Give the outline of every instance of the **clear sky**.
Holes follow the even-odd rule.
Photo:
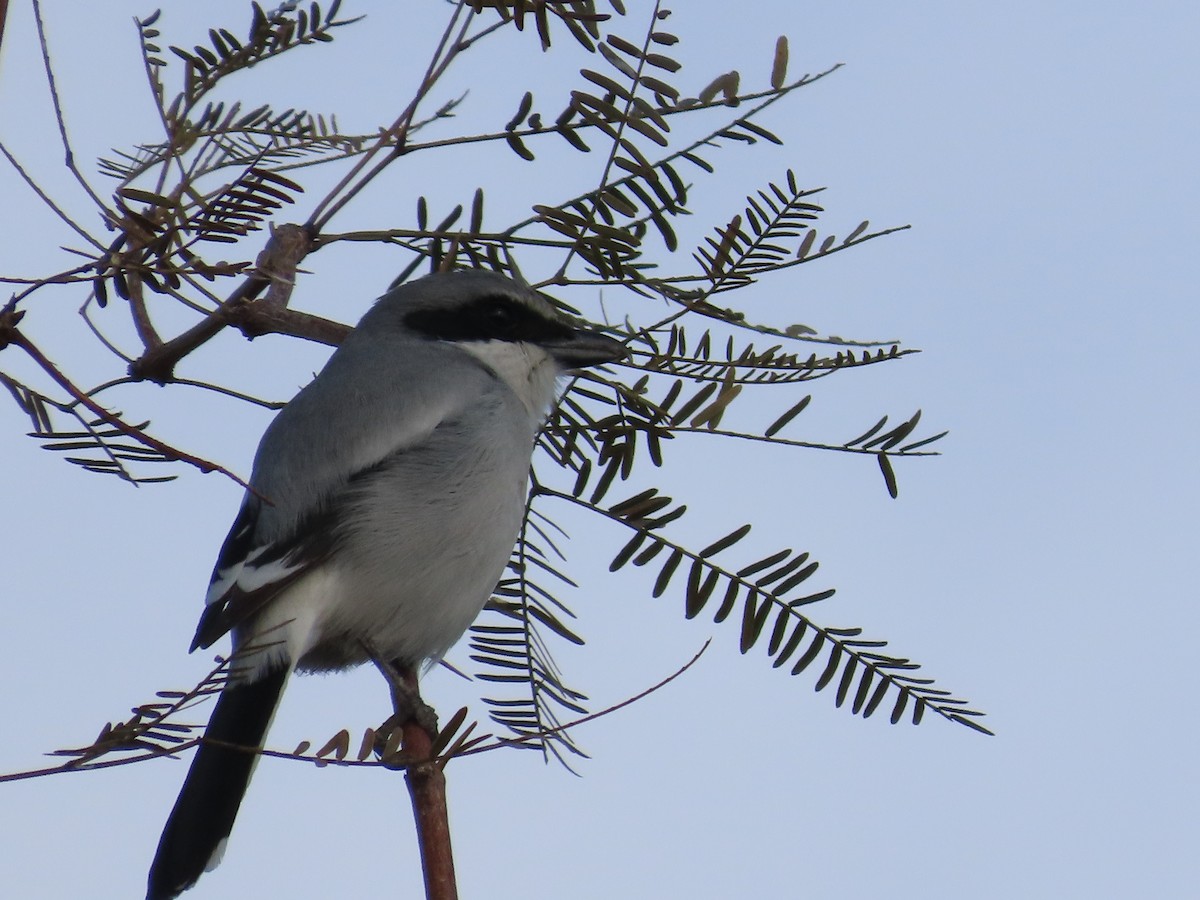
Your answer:
[[[1194,3],[723,3],[679,0],[672,20],[689,90],[734,67],[748,86],[766,87],[776,34],[790,35],[792,73],[847,66],[776,107],[764,121],[788,142],[723,156],[718,178],[699,182],[689,240],[738,211],[740,197],[793,168],[802,183],[826,187],[827,227],[844,234],[862,220],[914,229],[776,276],[738,296],[752,318],[860,338],[899,338],[924,354],[821,382],[795,436],[844,441],[885,413],[904,418],[919,406],[932,429],[950,428],[941,457],[899,465],[900,499],[889,500],[873,461],[696,440],[676,448],[662,481],[690,506],[697,542],[753,520],[752,548],[810,550],[838,595],[813,614],[823,624],[859,625],[988,713],[994,739],[931,718],[918,728],[857,719],[756,653],[738,655],[736,628],[683,619],[678,595],[651,601],[645,573],[610,579],[604,569],[625,536],[577,519],[574,602],[589,645],[558,660],[599,707],[634,694],[679,667],[711,636],[714,643],[691,672],[639,704],[579,729],[581,778],[528,754],[495,753],[450,765],[450,802],[463,897],[856,897],[947,898],[1194,897],[1197,792],[1191,656],[1196,634],[1196,468],[1197,176],[1200,11]],[[101,726],[162,689],[190,687],[212,659],[186,653],[213,558],[239,501],[235,484],[179,467],[177,482],[138,489],[73,468],[23,435],[29,423],[0,397],[5,574],[0,589],[0,772],[43,766],[43,751],[89,743]],[[260,765],[223,864],[188,897],[420,895],[408,802],[401,780],[380,770],[342,770],[269,760]],[[26,898],[136,898],[186,764],[168,760],[0,786],[0,893]],[[369,14],[328,48],[243,81],[263,100],[337,113],[345,129],[387,122],[405,99],[443,5],[357,3],[345,12]],[[121,2],[45,6],[80,166],[105,191],[91,161],[110,147],[155,136],[130,18],[152,8]],[[396,175],[336,228],[406,225],[419,192],[446,208],[485,184],[497,223],[595,178],[599,157],[564,153],[552,176],[521,163],[455,153]],[[88,208],[61,168],[28,4],[13,2],[0,60],[0,137],[69,209]],[[245,474],[267,416],[217,399],[144,387],[118,400],[133,418],[153,418],[157,433]],[[374,672],[295,680],[269,740],[278,749],[380,722],[387,697]],[[0,164],[0,274],[34,274],[64,267],[70,236]],[[356,249],[316,260],[294,296],[296,306],[352,322],[399,268],[388,251]],[[326,351],[271,337],[253,347],[228,336],[187,363],[285,398],[320,366]],[[538,61],[527,40],[483,51],[454,74],[468,94],[455,130],[502,125]],[[84,298],[63,290],[37,300],[54,308],[30,332],[72,359],[81,382],[112,377],[73,314]],[[165,4],[161,28],[172,42],[200,41],[213,23],[244,30],[243,3]],[[441,670],[427,679],[427,697],[446,714],[480,691]],[[572,55],[556,79],[537,74],[545,108],[556,109],[581,61]],[[0,370],[32,377],[12,347],[0,353]]]

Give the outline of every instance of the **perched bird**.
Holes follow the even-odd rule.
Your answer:
[[[261,748],[290,672],[342,670],[377,657],[413,669],[444,654],[476,618],[503,572],[522,520],[534,439],[555,399],[555,378],[567,370],[614,361],[626,354],[620,342],[567,321],[536,291],[490,271],[464,271],[429,276],[394,288],[370,309],[317,376],[282,409],[261,438],[246,496],[220,551],[192,648],[206,648],[232,631],[231,670],[161,838],[148,878],[148,900],[176,897],[219,863],[258,755],[223,745]]]

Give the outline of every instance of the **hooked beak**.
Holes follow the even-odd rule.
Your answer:
[[[580,368],[616,361],[628,355],[626,347],[619,341],[594,331],[583,329],[575,329],[565,336],[543,343],[544,347],[564,370]]]

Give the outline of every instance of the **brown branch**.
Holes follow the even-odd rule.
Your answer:
[[[5,28],[7,18],[8,0],[0,0],[0,48],[2,48]]]
[[[696,664],[712,643],[709,638],[692,657],[678,669],[655,684],[628,698],[603,709],[586,715],[555,727],[528,734],[522,734],[515,738],[501,738],[492,743],[464,750],[457,755],[463,757],[544,740],[554,735],[607,716],[633,704],[660,690],[681,676]]]
[[[314,245],[311,235],[304,227],[293,224],[272,226],[270,241],[256,259],[256,268],[270,279],[270,285],[263,303],[279,309],[287,308],[295,284],[298,265]]]
[[[200,744],[203,739],[197,737],[169,747],[164,747],[138,756],[104,760],[93,760],[81,764],[73,760],[54,766],[31,770],[0,774],[0,783],[4,783],[68,773],[84,772],[126,765],[167,756],[173,756],[186,751]]]
[[[632,89],[625,99],[619,120],[615,125],[615,133],[611,133],[612,139],[607,158],[602,169],[598,185],[594,192],[597,196],[609,183],[609,177],[622,145],[628,143],[624,136],[629,124],[635,101],[635,95],[639,88],[643,86],[642,76],[646,65],[654,30],[653,23],[658,21],[662,0],[656,0],[646,32],[633,77]],[[569,249],[553,278],[564,277],[577,252],[587,231],[594,231],[599,208],[598,204],[592,204],[587,214],[585,223],[579,230],[579,240]]]
[[[768,102],[763,104],[718,130],[723,131],[742,119],[754,116],[764,108],[799,88],[807,86],[833,73],[845,64],[838,63],[814,75],[810,73],[795,81],[780,88],[773,88],[736,95],[731,102],[722,97],[706,103],[693,100],[669,106],[656,105],[651,107],[655,118],[666,118],[688,113],[729,107],[768,98]],[[475,143],[504,141],[512,137],[523,138],[600,128],[606,125],[617,125],[622,119],[608,119],[596,112],[594,121],[579,121],[564,125],[545,125],[471,135],[463,135],[420,142],[410,142],[406,148],[408,154],[450,146],[458,147]],[[684,152],[693,151],[712,142],[711,135],[686,147]],[[304,164],[283,167],[284,169],[297,168]],[[678,158],[678,152],[668,158]],[[617,184],[629,179],[621,178]]]
[[[429,757],[432,747],[432,737],[414,720],[404,726],[404,746],[406,751],[417,756],[421,760],[408,766],[405,777],[408,785],[416,824],[424,874],[427,900],[457,900],[457,891],[449,825],[444,770],[437,760]]]
[[[0,783],[23,780],[69,772],[81,772],[137,763],[166,756],[175,756],[205,742],[256,753],[261,756],[310,763],[348,767],[386,767],[391,769],[412,768],[425,764],[441,769],[449,758],[458,758],[536,741],[609,715],[643,699],[674,681],[694,666],[712,642],[707,640],[695,655],[672,674],[635,695],[603,709],[554,728],[510,739],[498,739],[492,744],[459,749],[460,741],[433,760],[429,759],[434,741],[421,726],[427,745],[420,756],[414,756],[421,748],[421,735],[404,732],[405,749],[398,753],[382,753],[379,760],[326,759],[318,756],[259,748],[249,748],[201,737],[192,738],[175,745],[155,749],[142,754],[118,759],[81,761],[77,758],[58,766],[0,774]],[[195,689],[173,703],[173,713],[196,699],[195,691],[208,682],[224,664],[224,660]],[[159,717],[154,724],[164,722],[171,712]]]
[[[401,729],[406,782],[409,790],[422,862],[427,900],[458,900],[448,815],[443,764],[434,751],[437,729],[430,721],[433,711],[420,700],[417,672],[413,667],[383,660],[376,656],[375,661],[389,682],[395,711],[391,720]]]
[[[353,330],[351,326],[311,314],[293,310],[255,306],[237,311],[230,321],[249,338],[272,333],[289,335],[336,347]]]
[[[147,348],[146,352],[130,364],[129,373],[132,378],[164,384],[172,380],[174,368],[180,360],[215,336],[227,325],[237,327],[248,339],[270,333],[281,333],[336,346],[350,330],[348,326],[317,316],[288,309],[287,304],[294,286],[297,267],[313,246],[311,235],[303,226],[287,224],[276,227],[265,249],[258,257],[256,270],[210,315],[180,335],[158,346]],[[265,288],[268,294],[262,300],[254,302]]]
[[[71,218],[40,186],[26,170],[22,167],[17,159],[1,141],[0,152],[13,167],[21,178],[48,208],[84,239],[103,251],[105,246]]]
[[[129,375],[136,381],[150,380],[160,384],[174,381],[173,369],[180,360],[216,335],[226,325],[237,327],[249,338],[273,333],[289,335],[336,347],[350,331],[351,327],[319,316],[292,310],[270,308],[241,300],[234,306],[226,305],[186,332],[139,357],[129,367]],[[255,294],[265,285],[265,281],[259,280]]]
[[[14,327],[21,314],[13,312],[0,319],[0,350],[9,343],[20,347],[61,387],[77,401],[104,421],[128,436],[168,458],[192,465],[204,473],[219,472],[248,490],[254,491],[247,482],[233,472],[218,464],[184,452],[152,437],[141,430],[130,425],[100,405],[74,384],[31,342]]]
[[[25,315],[25,311],[17,310],[14,304],[10,302],[0,312],[0,350],[6,348],[9,344],[14,342],[14,337],[17,333],[16,327]]]
[[[140,274],[135,268],[126,273],[126,284],[129,295],[129,301],[135,329],[144,347],[149,348],[159,347],[163,343],[154,326],[146,306],[143,282]]]
[[[184,357],[215,336],[231,321],[234,308],[257,297],[268,284],[268,279],[257,273],[247,278],[220,307],[199,323],[178,336],[154,348],[148,350],[130,364],[129,375],[136,380],[148,380],[164,385],[172,379],[174,366]]]
[[[454,37],[456,22],[467,5],[460,1],[455,7],[414,96],[406,108],[390,127],[379,135],[377,141],[315,208],[308,222],[311,231],[318,234],[331,220],[344,207],[388,166],[406,152],[408,135],[413,124],[413,120],[421,103],[457,56],[466,48],[466,33],[476,11],[470,10]],[[369,171],[361,175],[375,154],[389,146],[392,150]]]
[[[74,153],[67,132],[65,119],[54,73],[44,25],[40,0],[33,0],[32,4],[46,78],[51,97],[60,136],[65,156],[64,163],[77,181],[99,210],[105,213],[109,212],[104,203],[83,176],[75,162]]]

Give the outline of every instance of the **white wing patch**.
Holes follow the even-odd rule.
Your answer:
[[[251,593],[287,578],[306,564],[301,562],[289,564],[284,560],[271,560],[260,566],[255,564],[255,560],[268,550],[270,546],[263,546],[254,551],[242,561],[215,572],[206,597],[206,606],[221,601],[233,590],[237,589],[245,593]]]

